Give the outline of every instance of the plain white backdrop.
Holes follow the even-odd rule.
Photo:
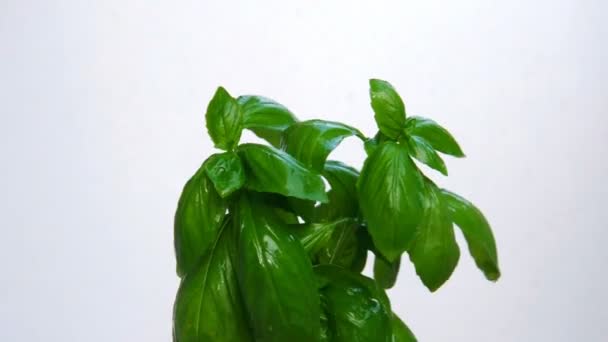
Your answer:
[[[376,132],[367,92],[368,77],[389,79],[403,95],[408,113],[432,117],[454,133],[468,157],[461,160],[446,158],[450,177],[428,172],[438,183],[469,198],[482,209],[494,227],[503,275],[498,283],[487,283],[472,261],[463,243],[460,264],[450,281],[435,294],[430,294],[417,279],[410,263],[404,260],[398,286],[389,292],[395,309],[423,341],[606,341],[607,330],[608,196],[608,81],[608,7],[604,1],[240,1],[22,1],[0,0],[0,341],[170,341],[172,301],[177,287],[172,242],[172,217],[182,185],[213,149],[204,127],[204,108],[218,84],[235,94],[262,94],[285,104],[302,119],[322,118],[350,123],[370,135]],[[360,167],[364,156],[358,141],[348,140],[331,156]]]

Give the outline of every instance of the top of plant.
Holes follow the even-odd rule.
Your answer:
[[[371,105],[379,131],[370,139],[357,129],[341,123],[321,120],[300,121],[284,106],[268,98],[250,95],[234,97],[220,86],[208,105],[205,118],[209,135],[217,148],[224,151],[210,156],[183,188],[175,217],[175,246],[178,274],[182,279],[174,307],[174,341],[415,341],[414,335],[392,311],[385,289],[395,285],[403,254],[407,254],[423,284],[433,292],[449,279],[459,261],[460,251],[454,236],[454,225],[461,229],[475,263],[488,279],[494,281],[500,277],[495,241],[489,225],[481,212],[469,201],[433,183],[417,166],[414,159],[445,175],[448,169],[439,153],[464,158],[463,150],[447,130],[432,120],[407,114],[403,100],[389,82],[372,78],[370,82]],[[359,138],[368,155],[361,171],[327,157],[347,137]],[[243,128],[250,130],[270,145],[239,143]],[[361,275],[369,250],[374,254],[373,279]],[[324,180],[332,187],[326,190]]]

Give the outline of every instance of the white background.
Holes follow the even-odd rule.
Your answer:
[[[446,158],[451,177],[429,173],[438,183],[471,199],[486,213],[496,233],[503,276],[497,284],[486,282],[463,246],[460,264],[449,283],[432,295],[417,280],[410,262],[404,262],[398,286],[390,292],[395,307],[422,341],[605,341],[608,304],[606,288],[608,225],[608,161],[608,65],[608,7],[604,1],[242,1],[22,1],[0,0],[0,341],[170,341],[172,303],[177,286],[172,243],[172,219],[181,186],[213,149],[203,124],[204,109],[216,86],[223,85],[234,94],[263,94],[284,103],[302,119],[317,117],[348,122],[370,135],[376,131],[366,89],[369,77],[388,78],[402,94],[409,113],[429,116],[450,129],[460,142],[468,158],[460,160]],[[364,156],[360,144],[352,139],[332,156],[360,167]]]

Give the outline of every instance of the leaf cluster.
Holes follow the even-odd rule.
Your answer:
[[[500,277],[495,241],[490,226],[479,209],[462,197],[439,187],[420,170],[414,159],[447,176],[447,168],[440,154],[464,157],[461,147],[447,130],[430,119],[407,115],[404,102],[390,83],[372,78],[370,82],[370,97],[378,132],[370,139],[354,127],[336,122],[320,120],[299,121],[289,109],[273,100],[253,94],[234,98],[224,87],[219,87],[208,105],[205,118],[209,135],[220,152],[210,156],[187,182],[179,199],[174,228],[177,273],[181,280],[174,307],[174,342],[217,341],[314,341],[416,341],[407,325],[393,311],[385,290],[396,284],[403,254],[407,254],[423,284],[431,291],[435,291],[450,278],[459,260],[460,251],[454,236],[454,225],[461,229],[472,257],[487,279],[495,281]],[[368,154],[361,171],[336,160],[327,160],[330,154],[345,138],[358,138]],[[269,144],[239,143],[243,129],[250,130]],[[369,254],[374,256],[373,279],[361,274]]]

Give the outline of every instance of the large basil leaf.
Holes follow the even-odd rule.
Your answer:
[[[391,313],[390,305],[384,291],[372,280],[364,276],[333,265],[323,265],[315,267],[317,275],[326,279],[327,284],[320,290],[325,299],[327,309],[328,323],[333,335],[332,341],[337,342],[392,342]]]
[[[399,271],[400,267],[401,257],[392,262],[390,262],[381,257],[376,256],[374,262],[374,266],[373,270],[374,278],[381,287],[387,289],[391,288],[395,285]]]
[[[338,161],[326,161],[322,174],[329,183],[331,187],[327,194],[329,201],[317,207],[315,215],[317,220],[333,220],[346,217],[357,217],[359,212],[358,195],[356,186],[359,173],[357,170]]]
[[[239,142],[243,126],[243,119],[239,104],[223,87],[219,87],[208,105],[206,115],[206,123],[209,135],[217,148],[228,150],[233,149]]]
[[[206,252],[216,238],[227,209],[227,204],[217,193],[213,185],[204,172],[205,164],[204,164],[185,185],[179,200],[174,222],[174,243],[177,262],[177,274],[183,277],[197,264],[199,260]]]
[[[499,267],[495,240],[489,224],[480,210],[467,200],[462,197],[442,188],[442,194],[454,223],[459,226],[467,242],[469,250],[477,265],[483,272],[488,280],[496,281],[500,276],[500,271]]]
[[[240,104],[243,114],[243,123],[244,127],[254,132],[259,137],[266,140],[274,146],[279,147],[283,131],[288,128],[291,124],[297,122],[295,115],[282,105],[270,99],[260,96],[248,95],[238,97],[236,101]]]
[[[331,151],[333,151],[344,138],[352,136],[357,136],[363,140],[365,139],[362,133],[354,128],[340,123],[320,120],[310,120],[293,124],[286,130],[281,143],[282,148],[301,162],[308,167],[318,172],[322,171],[326,160]]]
[[[245,182],[245,175],[242,163],[238,155],[232,151],[219,154],[215,154],[210,157],[206,163],[205,168],[208,177],[213,183],[215,188],[221,197],[224,198],[241,188]]]
[[[441,198],[441,195],[438,188],[428,181],[428,203],[427,214],[412,248],[409,252],[411,261],[414,263],[417,273],[426,287],[432,292],[438,289],[441,285],[447,281],[453,272],[458,262],[460,254],[459,248],[456,242],[452,223],[448,210]]]
[[[219,237],[199,263],[181,282],[177,295],[174,308],[174,342],[192,342],[221,341],[232,342],[253,341],[249,328],[245,311],[237,281],[233,259],[235,255],[235,246],[228,231],[230,228],[225,225]]]
[[[294,234],[299,238],[300,242],[306,251],[312,256],[316,255],[320,250],[328,245],[335,231],[344,225],[350,223],[354,223],[352,219],[344,218],[339,220],[331,222],[311,223],[292,225],[293,227]]]
[[[376,79],[370,79],[370,89],[371,105],[374,111],[376,122],[381,132],[391,139],[396,139],[400,136],[402,131],[405,127],[406,117],[405,106],[400,96],[389,82]]]
[[[428,142],[434,149],[440,152],[457,157],[463,157],[465,156],[459,145],[450,133],[444,128],[432,120],[425,118],[415,116],[407,119],[406,130],[407,135],[421,138]]]
[[[416,342],[417,340],[415,336],[408,327],[397,315],[393,313],[392,318],[392,322],[393,338],[392,342]]]
[[[394,142],[385,142],[379,146],[365,162],[358,183],[360,208],[364,218],[368,224],[368,230],[377,249],[390,261],[396,260],[403,252],[409,248],[415,236],[424,215],[424,198],[426,192],[422,176],[408,154],[406,149]]]
[[[331,236],[325,247],[320,250],[317,255],[318,262],[322,264],[331,264],[340,266],[357,272],[361,272],[365,265],[367,258],[367,251],[366,246],[363,241],[363,237],[364,231],[356,221],[352,220],[343,220],[335,225]]]
[[[289,341],[296,342],[320,341],[320,306],[316,283],[309,257],[295,236],[290,233],[288,227],[277,217],[272,209],[268,207],[251,193],[243,193],[237,204],[235,220],[239,231],[238,247],[239,255],[238,279],[255,336],[256,341]]]
[[[444,162],[442,159],[433,148],[427,141],[419,137],[415,136],[409,136],[407,139],[407,143],[409,147],[410,154],[415,158],[421,162],[438,171],[447,176],[448,172]]]
[[[294,158],[285,152],[272,147],[256,144],[243,144],[238,147],[238,153],[245,166],[246,176],[245,188],[261,192],[267,192],[278,193],[287,196],[323,202],[327,202],[327,197],[324,184],[320,174],[308,169]]]

